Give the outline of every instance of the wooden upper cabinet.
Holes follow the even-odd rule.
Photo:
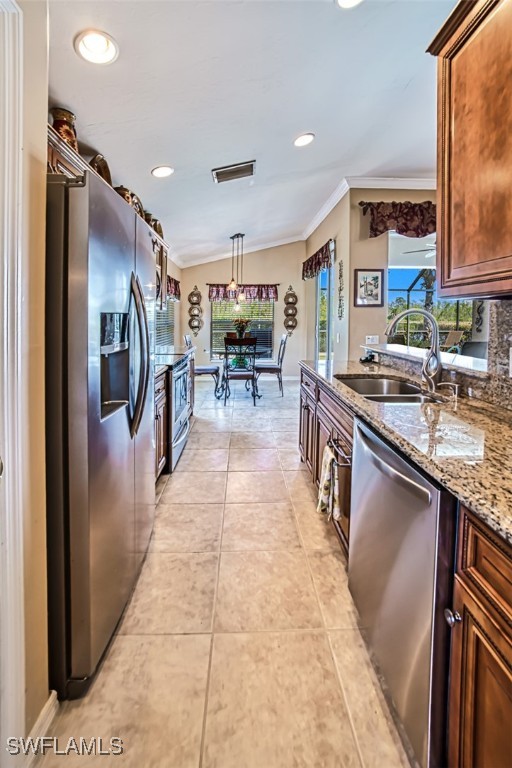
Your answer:
[[[479,296],[486,297],[512,295],[512,0],[463,0],[456,7],[428,50],[438,57],[438,268],[440,296]]]

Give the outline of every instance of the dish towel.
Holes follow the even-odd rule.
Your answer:
[[[332,449],[327,444],[323,452],[320,478],[319,493],[317,508],[317,512],[327,514],[328,520],[332,518],[337,521],[341,516],[339,492],[338,472],[336,470],[336,458]]]

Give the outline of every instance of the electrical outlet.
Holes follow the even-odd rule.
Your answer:
[[[365,343],[368,344],[378,344],[379,342],[379,336],[377,335],[368,335],[367,334]]]
[[[336,335],[336,343],[340,344],[340,334],[339,331]]]

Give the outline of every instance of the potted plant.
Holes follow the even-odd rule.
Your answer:
[[[238,317],[234,319],[233,324],[236,330],[238,338],[243,338],[251,323],[251,320],[248,318]]]

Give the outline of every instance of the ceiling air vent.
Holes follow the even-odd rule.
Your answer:
[[[255,160],[254,160],[223,167],[212,169],[212,175],[215,183],[221,183],[242,178],[254,176]]]

